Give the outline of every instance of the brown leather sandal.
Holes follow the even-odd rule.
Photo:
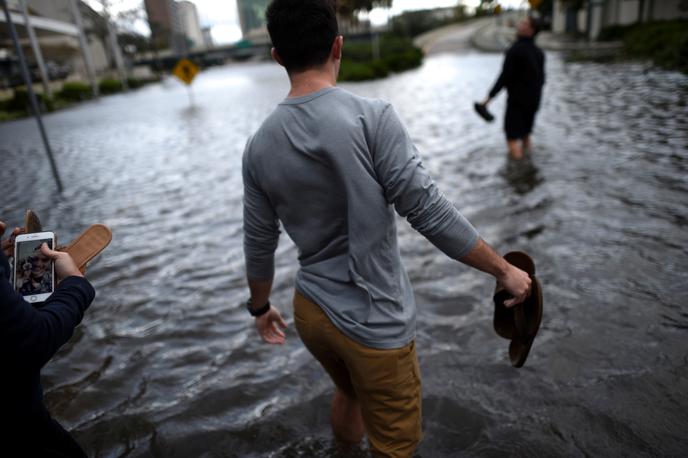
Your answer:
[[[510,308],[504,307],[504,302],[512,297],[501,285],[497,284],[493,298],[495,306],[493,321],[494,328],[498,335],[511,341],[509,348],[510,359],[513,366],[518,368],[523,367],[541,323],[543,314],[543,298],[541,285],[535,275],[535,265],[529,255],[523,252],[509,252],[503,258],[511,264],[528,273],[532,281],[530,296],[522,303]]]
[[[75,239],[66,246],[58,246],[56,250],[66,252],[70,254],[80,271],[85,274],[87,263],[105,249],[109,244],[112,239],[112,232],[108,227],[102,224],[94,224],[88,228]],[[42,232],[42,227],[39,217],[31,210],[27,210],[25,214],[25,229],[26,233]]]
[[[94,224],[88,228],[68,245],[63,251],[66,251],[73,259],[80,271],[84,274],[87,263],[105,249],[109,244],[112,239],[112,232],[108,227],[102,224]]]
[[[24,228],[26,233],[31,233],[42,232],[42,227],[39,217],[30,209],[25,212]]]

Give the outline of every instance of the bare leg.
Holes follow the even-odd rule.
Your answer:
[[[365,429],[361,412],[360,405],[357,399],[349,397],[337,388],[333,397],[331,413],[331,425],[335,437],[341,441],[355,444],[361,442],[365,433]]]
[[[518,140],[513,140],[509,139],[507,141],[510,157],[515,160],[520,160],[523,156],[523,149]]]
[[[532,145],[531,140],[529,135],[523,138],[523,149],[524,153],[528,154],[532,153]]]

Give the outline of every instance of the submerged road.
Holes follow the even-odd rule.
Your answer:
[[[422,373],[425,439],[418,453],[423,457],[490,456],[679,456],[685,454],[688,381],[688,150],[688,77],[638,64],[570,63],[554,52],[547,55],[547,86],[534,133],[535,152],[529,161],[508,162],[500,123],[486,124],[472,112],[472,101],[484,97],[500,68],[502,56],[471,51],[432,53],[420,68],[379,81],[341,85],[350,92],[392,101],[438,185],[498,250],[522,249],[532,253],[545,291],[544,323],[524,369],[510,367],[506,342],[492,331],[492,279],[445,257],[400,219],[398,229],[403,260],[415,289],[419,312],[417,345]],[[298,252],[285,235],[279,244],[273,300],[291,323],[284,347],[262,345],[242,304],[247,295],[242,248],[242,206],[241,155],[247,139],[289,90],[281,68],[268,62],[214,68],[199,75],[193,87],[196,104],[190,108],[185,88],[173,80],[46,115],[45,121],[66,186],[66,193],[57,196],[33,119],[0,124],[0,219],[19,225],[25,208],[36,209],[44,224],[66,241],[97,221],[111,226],[114,242],[87,272],[99,293],[75,336],[42,372],[47,406],[93,457],[224,457],[365,456],[365,449],[344,451],[333,442],[327,423],[332,385],[295,335],[290,302]],[[492,106],[497,115],[504,109],[504,95]]]

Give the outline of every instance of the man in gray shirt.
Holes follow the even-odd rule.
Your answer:
[[[528,297],[531,281],[526,273],[507,263],[480,238],[477,232],[437,188],[420,161],[418,154],[393,107],[386,102],[359,97],[336,87],[343,44],[332,0],[274,0],[266,12],[274,59],[286,68],[292,86],[288,95],[249,140],[243,158],[244,198],[244,244],[247,274],[251,296],[247,305],[265,342],[283,344],[286,324],[269,299],[274,271],[274,254],[279,238],[279,221],[298,247],[300,267],[296,278],[295,321],[300,337],[336,383],[331,419],[334,435],[347,442],[359,442],[366,431],[373,453],[384,456],[411,456],[421,438],[420,415],[420,377],[414,343],[416,310],[412,288],[399,256],[394,212],[408,219],[412,226],[449,257],[491,274],[515,297],[506,303],[511,307]]]

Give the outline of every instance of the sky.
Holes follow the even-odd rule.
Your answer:
[[[241,37],[237,8],[235,0],[191,0],[196,5],[202,27],[211,27],[211,33],[214,41],[219,44],[237,42]],[[456,6],[460,0],[394,0],[391,11],[376,9],[370,13],[370,20],[375,25],[380,25],[386,22],[388,16],[396,15],[409,10]],[[119,11],[135,8],[143,4],[143,0],[109,0],[111,13],[115,14]],[[148,26],[144,19],[132,25],[133,29],[146,35],[150,33]],[[501,0],[501,4],[506,7],[517,7],[522,5],[526,0]],[[85,0],[88,4],[98,11],[102,11],[101,0]],[[463,0],[463,4],[470,6],[476,6],[480,0]]]

